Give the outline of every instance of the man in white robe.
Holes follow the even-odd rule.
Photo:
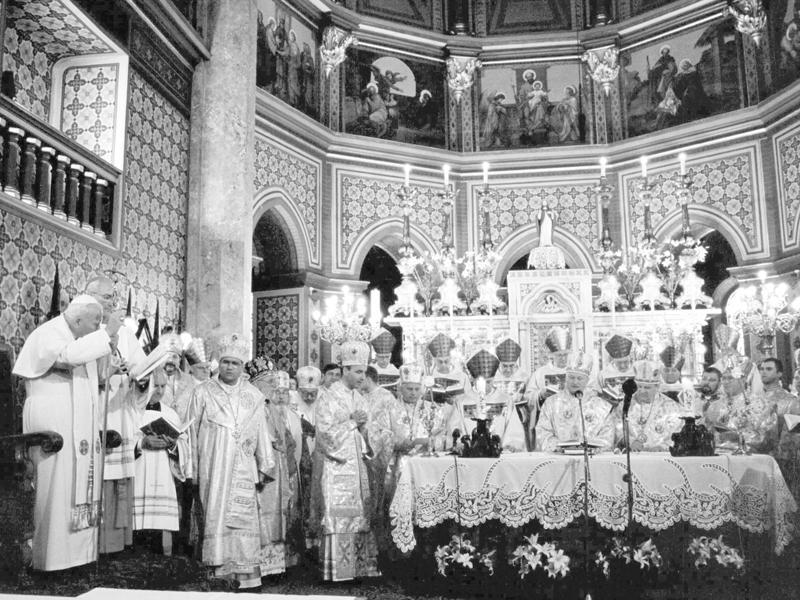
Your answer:
[[[362,396],[358,391],[363,382],[369,358],[369,348],[365,342],[345,342],[341,348],[342,379],[332,384],[330,388],[321,390],[317,403],[315,479],[319,481],[319,489],[313,501],[315,509],[313,513],[320,531],[320,555],[323,579],[327,581],[342,581],[380,574],[377,568],[377,547],[370,525],[370,494],[367,462],[370,454],[367,429],[368,411]]]
[[[645,360],[635,362],[633,366],[638,389],[633,396],[628,416],[631,451],[667,452],[672,444],[671,436],[682,428],[683,424],[681,418],[682,412],[679,404],[659,391],[662,380],[660,373],[661,365],[655,362]],[[618,439],[622,441],[622,422],[618,426]]]
[[[490,432],[499,436],[504,451],[521,452],[528,450],[523,425],[515,406],[513,397],[494,385],[493,380],[499,366],[499,360],[494,354],[484,349],[480,349],[470,357],[466,364],[467,370],[477,384],[456,400],[455,407],[451,415],[448,430],[451,434],[457,428],[462,435],[472,435],[477,425],[473,418],[479,417],[482,410],[492,418]]]
[[[532,449],[529,431],[530,414],[526,400],[524,396],[525,386],[530,376],[528,372],[521,368],[518,363],[522,350],[521,346],[514,340],[507,337],[496,346],[495,353],[501,363],[494,380],[494,386],[503,390],[513,398],[514,404],[526,433],[526,442],[528,449]]]
[[[122,322],[117,318],[111,319],[105,329],[98,329],[102,318],[102,306],[92,296],[80,295],[73,300],[62,315],[42,324],[31,333],[22,348],[13,370],[14,374],[25,379],[26,397],[23,413],[23,432],[53,431],[61,435],[64,443],[62,450],[54,454],[44,454],[39,446],[30,449],[30,456],[36,468],[33,549],[33,568],[47,571],[67,569],[94,561],[97,557],[97,521],[101,483],[100,476],[100,417],[96,360],[111,353],[111,336],[115,336]]]
[[[191,438],[192,471],[196,488],[195,502],[199,502],[203,518],[202,563],[214,567],[216,576],[238,581],[240,589],[260,587],[263,568],[261,550],[269,541],[268,531],[259,509],[258,493],[273,476],[276,463],[274,452],[268,433],[263,394],[241,377],[248,352],[247,342],[234,335],[221,340],[219,350],[219,376],[196,386],[189,405],[188,419],[193,420],[190,428]]]
[[[316,529],[309,523],[310,517],[313,461],[316,431],[316,401],[322,378],[322,374],[318,368],[311,366],[304,366],[297,370],[298,393],[290,407],[299,416],[301,427],[301,435],[298,441],[300,452],[298,463],[298,478],[300,490],[301,522],[305,537],[306,549],[314,547],[316,541],[312,532]]]
[[[432,376],[435,380],[434,391],[443,396],[451,404],[458,396],[462,395],[468,386],[467,377],[463,370],[453,364],[452,354],[456,346],[455,341],[444,333],[438,333],[428,344],[427,349],[435,361]]]
[[[143,394],[131,393],[138,419],[136,433],[136,450],[133,513],[134,531],[155,530],[164,534],[156,537],[165,554],[171,554],[173,532],[179,531],[179,509],[174,479],[182,482],[192,477],[189,436],[176,412],[161,402],[168,381],[162,369],[156,369],[151,376],[148,390]],[[141,428],[162,418],[180,433],[177,437],[161,436],[151,433],[145,435]]]
[[[378,377],[377,382],[379,386],[387,388],[392,394],[396,392],[397,384],[400,376],[397,367],[390,362],[391,357],[396,341],[394,336],[388,329],[383,328],[369,341],[375,353],[375,362],[371,365],[375,368]]]
[[[97,361],[97,369],[99,381],[99,396],[102,404],[108,394],[107,427],[120,433],[121,446],[107,450],[104,469],[103,518],[100,553],[119,552],[132,543],[134,452],[138,419],[134,407],[129,400],[130,383],[128,374],[147,358],[134,332],[124,325],[119,330],[114,341],[115,352]],[[87,282],[85,293],[96,299],[103,306],[104,325],[117,307],[117,295],[114,282],[109,277],[99,276]]]
[[[560,444],[581,445],[585,434],[586,442],[602,450],[610,450],[614,447],[615,431],[614,415],[608,403],[598,397],[588,388],[589,378],[592,371],[593,361],[591,356],[580,351],[571,353],[565,370],[566,376],[564,389],[549,397],[542,407],[536,429],[536,450],[552,452],[558,449]]]
[[[571,333],[568,327],[554,326],[546,333],[544,345],[549,354],[547,362],[535,370],[525,386],[525,397],[528,403],[529,420],[528,425],[531,445],[536,446],[535,430],[540,408],[547,398],[563,389],[566,375],[565,367],[572,345]]]

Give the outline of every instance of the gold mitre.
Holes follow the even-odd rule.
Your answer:
[[[715,327],[713,335],[715,347],[720,351],[723,352],[737,349],[740,335],[737,330],[725,324],[720,324]]]
[[[219,339],[217,356],[220,361],[224,358],[233,358],[239,360],[243,363],[247,362],[249,355],[249,346],[246,340],[236,334],[228,335]]]
[[[615,333],[605,344],[605,349],[612,360],[620,359],[629,357],[633,346],[633,340],[627,337]]]
[[[400,376],[399,380],[401,384],[406,383],[422,384],[424,375],[421,367],[415,364],[403,364],[399,370]]]
[[[320,370],[313,366],[305,366],[298,369],[296,375],[299,390],[308,391],[318,390],[322,377]]]
[[[565,369],[566,373],[574,372],[588,376],[590,375],[593,367],[593,359],[592,354],[581,350],[570,352]]]
[[[661,366],[658,362],[647,360],[640,360],[633,363],[634,377],[635,381],[639,383],[658,383],[661,379],[660,374]]]
[[[185,352],[185,354],[187,361],[190,365],[208,365],[208,360],[206,354],[204,339],[200,338],[192,338],[190,343]]]
[[[341,362],[341,366],[356,366],[360,365],[367,366],[369,362],[370,348],[365,342],[359,341],[351,340],[343,343],[340,350]]]
[[[570,329],[566,327],[554,326],[547,333],[544,342],[545,346],[549,352],[553,353],[566,351],[570,349],[572,344],[571,333]]]

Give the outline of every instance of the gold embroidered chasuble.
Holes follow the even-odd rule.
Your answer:
[[[536,427],[536,450],[554,451],[559,443],[582,440],[583,436],[579,400],[564,389],[546,400],[542,407]],[[601,444],[603,449],[611,449],[614,444],[615,429],[614,418],[611,405],[604,400],[588,392],[583,401],[584,418],[587,441]]]
[[[262,551],[268,544],[270,535],[259,506],[260,499],[256,489],[260,473],[274,479],[276,462],[267,426],[263,394],[250,384],[241,380],[235,385],[227,385],[215,378],[200,384],[195,388],[188,409],[188,419],[195,419],[190,430],[194,474],[204,515],[202,559],[205,564],[218,567],[217,576],[234,575],[254,577],[269,574],[268,565]]]

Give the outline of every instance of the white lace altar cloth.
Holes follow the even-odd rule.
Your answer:
[[[506,454],[498,459],[439,457],[406,457],[401,461],[397,488],[390,507],[393,541],[403,552],[415,548],[414,526],[428,528],[448,520],[454,520],[470,528],[493,518],[510,527],[518,527],[536,519],[547,529],[564,527],[583,514],[584,457],[545,453]],[[712,530],[730,521],[751,532],[773,531],[775,552],[779,555],[792,537],[791,514],[798,509],[775,460],[767,455],[699,457],[673,457],[665,453],[638,453],[631,456],[634,494],[633,519],[651,530],[663,530],[683,520],[701,529]],[[621,532],[627,525],[627,485],[622,478],[626,471],[624,454],[601,454],[590,458],[589,513],[603,527]]]

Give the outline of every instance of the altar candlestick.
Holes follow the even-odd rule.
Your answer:
[[[409,164],[405,164],[404,167],[404,185],[409,187],[410,181],[411,165]]]
[[[483,162],[482,164],[483,176],[483,183],[484,187],[488,186],[488,182],[489,164],[488,162]]]

